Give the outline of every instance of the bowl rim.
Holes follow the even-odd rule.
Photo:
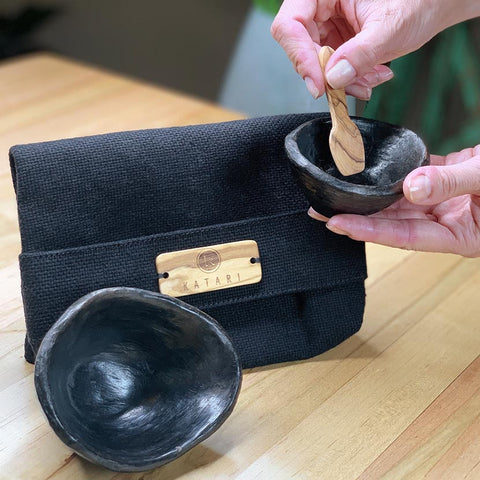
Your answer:
[[[225,421],[231,413],[238,399],[242,382],[242,370],[239,357],[229,336],[216,320],[197,308],[179,299],[159,293],[132,287],[109,287],[90,292],[71,304],[48,331],[41,343],[37,353],[34,369],[34,382],[38,400],[49,424],[59,438],[79,455],[94,463],[101,465],[109,469],[121,472],[137,472],[151,470],[178,458],[214,433]],[[100,454],[89,446],[69,433],[69,429],[62,421],[52,401],[53,394],[48,383],[48,377],[45,373],[51,365],[51,353],[57,339],[66,329],[70,328],[78,311],[96,299],[126,293],[135,298],[143,297],[171,304],[180,309],[197,315],[214,331],[231,354],[235,367],[234,386],[228,399],[228,406],[194,438],[179,446],[173,446],[170,450],[155,457],[151,456],[145,460],[132,462],[124,461],[124,457],[116,459]]]
[[[285,148],[290,161],[294,166],[305,172],[312,177],[324,182],[341,191],[347,191],[351,194],[361,195],[363,197],[380,197],[396,196],[403,193],[403,181],[406,176],[400,179],[395,182],[380,186],[376,185],[366,185],[351,183],[332,176],[314,164],[303,155],[300,151],[297,140],[299,133],[305,128],[314,123],[331,120],[330,114],[325,112],[318,117],[303,123],[290,132],[285,138]],[[416,168],[423,166],[429,157],[428,151],[424,142],[416,133],[409,129],[400,126],[377,120],[355,116],[349,117],[358,125],[362,123],[372,124],[373,123],[393,128],[399,131],[404,131],[414,135],[420,142],[420,144],[423,148],[422,160]]]

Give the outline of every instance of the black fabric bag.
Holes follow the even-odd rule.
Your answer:
[[[22,246],[20,261],[23,299],[27,329],[25,358],[32,363],[44,334],[69,305],[88,292],[109,286],[127,286],[159,291],[155,259],[159,253],[241,240],[254,240],[258,243],[263,277],[259,283],[183,297],[181,299],[207,312],[228,331],[245,368],[312,357],[340,343],[360,329],[364,310],[366,270],[364,244],[330,233],[324,225],[307,217],[308,204],[293,178],[284,149],[284,138],[291,130],[316,115],[298,114],[203,125],[118,133],[11,147],[10,154],[12,173],[17,196]]]

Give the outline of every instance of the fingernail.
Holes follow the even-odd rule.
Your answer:
[[[390,69],[386,70],[384,70],[379,72],[379,78],[382,82],[387,81],[393,78],[394,76],[394,72]]]
[[[394,75],[393,71],[389,70],[383,71],[376,71],[367,73],[363,78],[368,86],[373,87],[385,82],[391,79]]]
[[[431,185],[430,179],[425,175],[421,174],[416,176],[411,179],[408,186],[409,192],[410,197],[413,202],[420,202],[426,200],[430,195],[432,190]]]
[[[372,92],[372,89],[368,87],[359,85],[349,85],[346,90],[346,93],[355,97],[361,100],[370,100]]]
[[[349,84],[357,75],[355,70],[349,62],[345,59],[341,59],[339,62],[326,73],[326,77],[329,84],[334,88],[342,88]]]
[[[349,235],[349,233],[335,226],[328,223],[327,222],[326,226],[328,229],[337,234],[342,235]]]
[[[314,99],[318,99],[319,95],[319,91],[312,79],[309,77],[305,77],[304,81],[305,79],[306,86],[308,90]]]
[[[320,214],[311,207],[310,207],[307,213],[310,217],[316,220],[327,222],[329,219],[323,215],[321,214]]]

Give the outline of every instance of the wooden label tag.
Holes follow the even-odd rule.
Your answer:
[[[159,254],[156,259],[156,266],[158,274],[160,293],[176,297],[201,293],[261,282],[262,272],[257,242],[251,240],[240,241]]]

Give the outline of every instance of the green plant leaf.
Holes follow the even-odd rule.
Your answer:
[[[452,31],[448,29],[439,36],[432,58],[428,81],[428,87],[423,110],[421,131],[428,144],[434,146],[442,136],[443,124],[445,112],[446,98],[453,84],[454,77],[451,70],[450,63],[451,56],[449,56]]]
[[[389,101],[386,107],[385,120],[394,124],[399,124],[403,123],[405,115],[409,107],[416,82],[415,82],[418,72],[418,68],[423,52],[417,51],[398,59],[392,63],[392,69],[396,77],[390,81]]]
[[[280,0],[253,0],[254,5],[266,12],[276,15],[281,5],[282,1]]]
[[[466,24],[459,24],[453,31],[450,56],[452,68],[460,84],[460,89],[462,96],[463,102],[468,111],[472,113],[478,112],[480,108],[480,68],[478,64],[478,56],[475,51],[469,33],[468,28]]]
[[[437,153],[441,155],[445,155],[452,152],[461,150],[468,147],[472,147],[480,143],[480,119],[473,120],[469,119],[467,123],[463,126],[456,135],[445,140],[436,148],[434,153]]]

